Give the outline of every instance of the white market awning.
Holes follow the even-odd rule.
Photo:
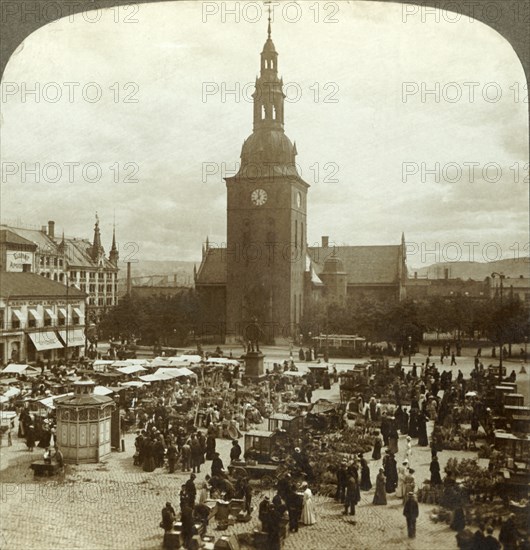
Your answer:
[[[72,347],[76,347],[85,345],[85,337],[83,329],[68,329],[68,331],[64,330],[59,331],[60,338],[65,342],[65,346]]]
[[[114,393],[113,390],[109,389],[108,387],[96,385],[94,389],[94,395],[100,395],[105,396]]]
[[[156,374],[151,374],[143,375],[139,376],[140,380],[147,382],[153,382],[173,379],[174,377],[165,373],[157,373],[159,374],[154,373]]]
[[[172,379],[182,377],[190,377],[188,376],[196,377],[195,373],[189,369],[185,367],[179,368],[160,368],[153,374],[158,375],[166,375]]]
[[[30,368],[30,366],[26,364],[9,364],[1,371],[4,373],[14,373],[19,374],[23,373],[26,369]]]
[[[43,399],[39,400],[39,404],[40,403],[46,407],[51,409],[55,409],[54,401],[59,398],[64,397],[69,395],[73,395],[73,391],[69,393],[62,394],[60,395],[50,396]]]
[[[131,387],[142,387],[145,385],[149,384],[149,382],[133,381],[128,381],[130,382],[125,382],[121,384],[122,386]]]
[[[128,366],[124,366],[115,369],[118,371],[124,374],[132,374],[137,372],[141,372],[146,370],[145,368],[139,365],[132,365]]]
[[[38,351],[41,351],[53,349],[59,349],[64,347],[62,343],[59,340],[55,331],[51,330],[50,331],[31,333],[28,335]]]

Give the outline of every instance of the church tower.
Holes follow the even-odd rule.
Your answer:
[[[284,340],[299,333],[298,325],[302,316],[306,249],[306,213],[308,184],[302,180],[295,165],[296,147],[284,133],[284,104],[283,81],[278,75],[278,54],[273,43],[269,17],[268,36],[261,53],[260,75],[256,80],[253,102],[253,132],[245,141],[242,147],[240,169],[236,175],[226,179],[227,193],[226,304],[226,335],[229,340],[250,338],[249,329],[255,332],[256,323],[260,329],[260,341],[268,343]]]

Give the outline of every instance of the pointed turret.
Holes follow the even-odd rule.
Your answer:
[[[115,266],[117,266],[119,258],[119,253],[116,245],[115,232],[115,224],[113,227],[113,235],[111,249],[109,255],[109,261]]]
[[[104,249],[101,244],[101,238],[99,226],[99,218],[96,212],[96,220],[94,228],[94,233],[93,242],[92,246],[88,250],[89,254],[94,262],[98,262],[104,254]]]

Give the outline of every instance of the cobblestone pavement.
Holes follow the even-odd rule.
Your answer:
[[[29,467],[31,461],[42,456],[42,448],[32,453],[26,452],[24,441],[14,438],[13,447],[0,447],[0,550],[127,549],[160,550],[163,532],[159,527],[161,509],[167,500],[178,506],[180,487],[189,475],[181,472],[173,474],[159,468],[154,473],[146,473],[132,464],[134,434],[126,434],[126,452],[112,454],[101,464],[68,466],[65,475],[51,481],[35,479]],[[407,539],[401,500],[390,494],[387,506],[372,506],[373,490],[362,494],[362,501],[357,507],[355,523],[341,514],[343,506],[326,497],[315,496],[318,521],[315,526],[301,527],[300,532],[288,535],[284,546],[285,550],[364,549],[378,548],[424,550],[449,550],[457,548],[454,532],[445,525],[432,522],[429,516],[434,506],[421,504],[416,539]],[[428,476],[430,458],[429,449],[414,446],[412,460],[418,487]],[[217,536],[233,532],[250,532],[258,524],[255,516],[250,523],[235,525],[224,532],[216,531],[216,521],[212,521],[208,532]],[[460,451],[445,451],[439,454],[442,469],[449,457],[473,457],[475,453]],[[230,442],[226,440],[217,440],[218,449],[227,465]],[[330,391],[316,390],[313,398],[332,398],[338,390],[336,384]],[[380,462],[371,460],[370,465],[373,483]],[[404,438],[400,437],[398,460],[404,456]],[[208,461],[197,478],[202,479],[211,466]],[[256,508],[263,495],[257,493],[253,500]]]

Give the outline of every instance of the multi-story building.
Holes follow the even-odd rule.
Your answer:
[[[33,362],[83,356],[85,348],[85,304],[86,294],[73,286],[68,286],[33,273],[2,271],[0,275],[0,360],[3,364],[11,362]]]
[[[39,230],[12,226],[0,226],[0,271],[29,271],[54,281],[74,286],[88,295],[87,316],[89,321],[97,323],[102,313],[109,307],[115,306],[118,302],[118,263],[119,257],[114,230],[110,253],[107,259],[102,245],[98,219],[96,219],[92,243],[88,239],[57,237],[55,231],[55,221],[50,221]]]

